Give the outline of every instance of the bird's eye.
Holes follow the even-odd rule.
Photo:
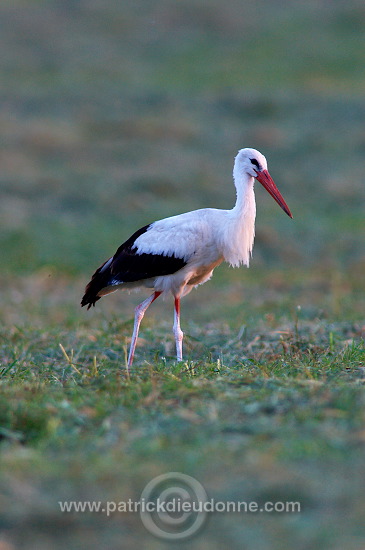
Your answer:
[[[260,169],[260,166],[257,160],[255,159],[250,159],[251,163],[258,169]]]

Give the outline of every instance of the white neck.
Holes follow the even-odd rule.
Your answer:
[[[233,266],[237,266],[241,264],[248,266],[253,246],[255,231],[255,224],[256,208],[254,192],[254,178],[246,174],[238,173],[235,166],[234,173],[234,181],[236,189],[236,203],[233,209],[229,211],[230,222],[227,226],[225,234],[225,246],[226,250],[224,255],[225,259]]]
[[[250,209],[253,216],[253,222],[255,221],[255,217],[256,209],[255,205],[254,186],[254,178],[248,174],[238,174],[235,169],[233,174],[236,190],[236,203],[233,209],[234,213],[235,211],[239,217],[249,214]]]

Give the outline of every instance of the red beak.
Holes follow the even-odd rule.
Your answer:
[[[286,203],[273,180],[267,170],[263,170],[257,173],[256,178],[263,186],[275,200],[284,211],[290,218],[293,218],[289,208]]]

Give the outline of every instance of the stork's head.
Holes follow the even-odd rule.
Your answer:
[[[235,159],[234,172],[235,179],[246,176],[257,179],[269,193],[289,217],[293,217],[290,210],[269,173],[267,167],[267,162],[265,156],[255,149],[249,148],[244,148],[239,151]]]

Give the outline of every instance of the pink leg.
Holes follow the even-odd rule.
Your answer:
[[[182,361],[182,349],[183,333],[180,327],[180,298],[175,297],[174,312],[174,321],[173,330],[175,338],[176,345],[177,361]]]
[[[134,327],[131,342],[129,354],[128,359],[128,369],[132,366],[133,361],[136,344],[137,341],[140,324],[147,309],[151,304],[155,300],[160,296],[161,292],[156,292],[136,307],[135,312]]]

